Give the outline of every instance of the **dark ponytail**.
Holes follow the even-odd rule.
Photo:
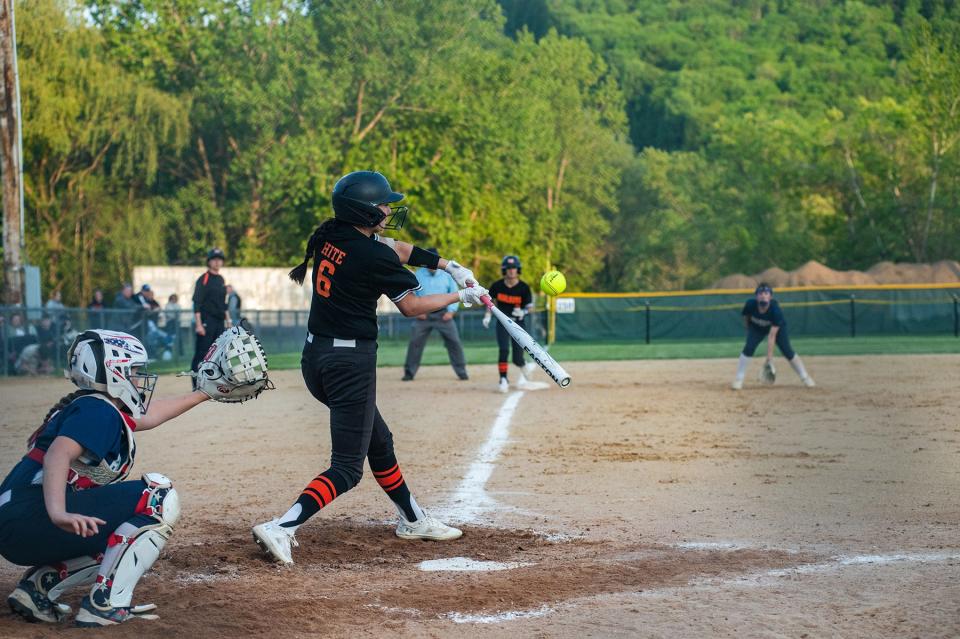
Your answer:
[[[290,279],[301,285],[305,279],[310,259],[314,256],[320,242],[328,232],[335,228],[338,222],[335,218],[329,218],[314,230],[307,243],[305,254],[304,261],[289,272]]]
[[[95,393],[97,391],[85,390],[77,390],[63,397],[52,407],[44,418],[41,424],[28,439],[28,446],[32,446],[43,430],[47,423],[53,415],[64,408],[76,399],[83,396]]]

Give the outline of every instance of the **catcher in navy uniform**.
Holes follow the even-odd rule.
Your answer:
[[[256,338],[238,326],[221,335],[200,366],[199,389],[186,395],[151,400],[157,376],[143,371],[148,359],[143,343],[129,333],[90,329],[76,337],[68,352],[65,374],[79,389],[57,401],[28,441],[28,451],[0,484],[0,554],[14,564],[30,566],[7,599],[12,610],[32,622],[60,623],[72,610],[57,599],[70,588],[93,584],[75,619],[80,627],[112,626],[136,617],[155,618],[153,604],[134,606],[131,597],[138,582],[154,563],[170,537],[180,515],[179,499],[170,479],[159,473],[145,473],[141,478],[127,481],[137,449],[133,434],[155,428],[207,400],[238,402],[253,398],[268,387],[266,359]]]
[[[361,479],[365,458],[369,463],[373,476],[395,505],[399,518],[396,535],[406,539],[453,540],[463,533],[425,514],[410,492],[395,456],[392,435],[376,404],[377,299],[386,294],[407,318],[432,312],[453,303],[478,304],[487,291],[478,285],[471,270],[413,245],[380,236],[384,229],[400,229],[408,207],[390,207],[405,197],[393,191],[384,175],[370,171],[355,171],[344,176],[335,184],[332,195],[333,217],[322,223],[309,238],[303,262],[290,272],[291,279],[302,284],[312,259],[311,281],[313,293],[307,335],[300,364],[308,392],[329,408],[332,451],[330,466],[310,481],[287,511],[279,517],[252,527],[254,539],[276,561],[293,564],[292,546],[296,546],[295,530],[332,501],[355,486]],[[461,289],[456,293],[417,296],[418,280],[403,264],[443,270],[450,273]]]
[[[760,283],[756,289],[754,298],[747,300],[742,310],[746,331],[746,343],[739,357],[736,376],[732,384],[734,390],[742,389],[744,376],[749,362],[758,346],[763,340],[767,338],[767,354],[760,380],[771,385],[775,381],[776,373],[773,361],[774,343],[779,348],[782,355],[786,358],[805,386],[810,387],[815,386],[814,380],[808,374],[800,358],[791,347],[787,331],[787,322],[777,301],[773,299],[773,290],[767,283]]]

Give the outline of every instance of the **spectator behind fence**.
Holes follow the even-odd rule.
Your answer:
[[[94,290],[92,300],[87,306],[88,314],[88,324],[91,329],[104,328],[106,327],[104,311],[106,307],[103,292],[98,288]]]
[[[37,337],[34,329],[26,324],[24,317],[21,313],[15,312],[10,318],[9,326],[5,327],[4,335],[5,345],[5,359],[4,366],[8,375],[16,375],[16,364],[22,351],[29,345],[37,342]]]
[[[16,375],[46,375],[51,373],[54,368],[55,345],[58,331],[51,316],[45,313],[35,328],[36,336],[36,341],[23,347],[15,362],[14,367]]]
[[[169,296],[168,301],[164,308],[165,323],[164,324],[164,330],[175,338],[177,355],[182,357],[184,354],[184,343],[189,340],[190,334],[192,313],[184,311],[179,303],[178,295],[174,293]]]
[[[138,320],[137,316],[142,308],[140,304],[134,297],[132,284],[128,282],[123,284],[122,288],[115,297],[113,305],[115,312],[112,317],[111,325],[114,330],[127,331],[133,329],[135,324]]]
[[[155,300],[155,293],[150,285],[145,283],[135,297],[142,308],[141,315],[141,334],[149,352],[160,352],[162,360],[168,360],[172,358],[171,348],[173,341],[173,336],[159,327],[161,316],[159,303]]]
[[[233,324],[237,324],[240,320],[241,316],[241,299],[231,284],[226,286],[227,302],[227,310],[230,318]]]
[[[59,324],[63,322],[66,318],[66,311],[62,301],[62,294],[59,289],[55,289],[48,300],[45,305],[46,312],[50,317],[54,323]]]

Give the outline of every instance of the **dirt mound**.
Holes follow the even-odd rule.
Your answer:
[[[764,282],[771,285],[771,286],[778,287],[786,286],[790,276],[790,274],[786,271],[777,267],[771,267],[753,276],[758,282]]]
[[[866,271],[836,271],[812,259],[793,271],[785,271],[777,267],[772,267],[754,275],[734,274],[723,278],[713,283],[710,288],[719,289],[752,289],[761,281],[766,282],[776,287],[821,286],[858,286],[884,284],[960,283],[960,262],[953,260],[942,260],[932,264],[879,262]]]
[[[727,276],[715,282],[710,288],[725,289],[751,289],[755,288],[758,282],[755,278],[739,273]]]

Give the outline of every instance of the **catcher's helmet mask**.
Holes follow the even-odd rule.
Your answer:
[[[506,255],[501,262],[501,274],[504,275],[509,268],[516,268],[518,275],[522,273],[521,263],[519,258],[514,255]]]
[[[390,207],[391,212],[388,216],[378,205],[391,204],[404,200],[404,194],[393,191],[386,177],[378,172],[370,171],[356,171],[347,174],[338,180],[334,187],[332,195],[332,205],[336,219],[352,224],[365,227],[377,227],[387,218],[391,218],[383,228],[392,230],[401,229],[408,211],[408,206]]]
[[[120,401],[128,412],[135,417],[139,417],[147,412],[156,385],[157,375],[143,371],[149,360],[143,344],[133,336],[123,332],[92,329],[76,336],[67,353],[67,366],[64,371],[65,377],[82,389],[100,392]]]

